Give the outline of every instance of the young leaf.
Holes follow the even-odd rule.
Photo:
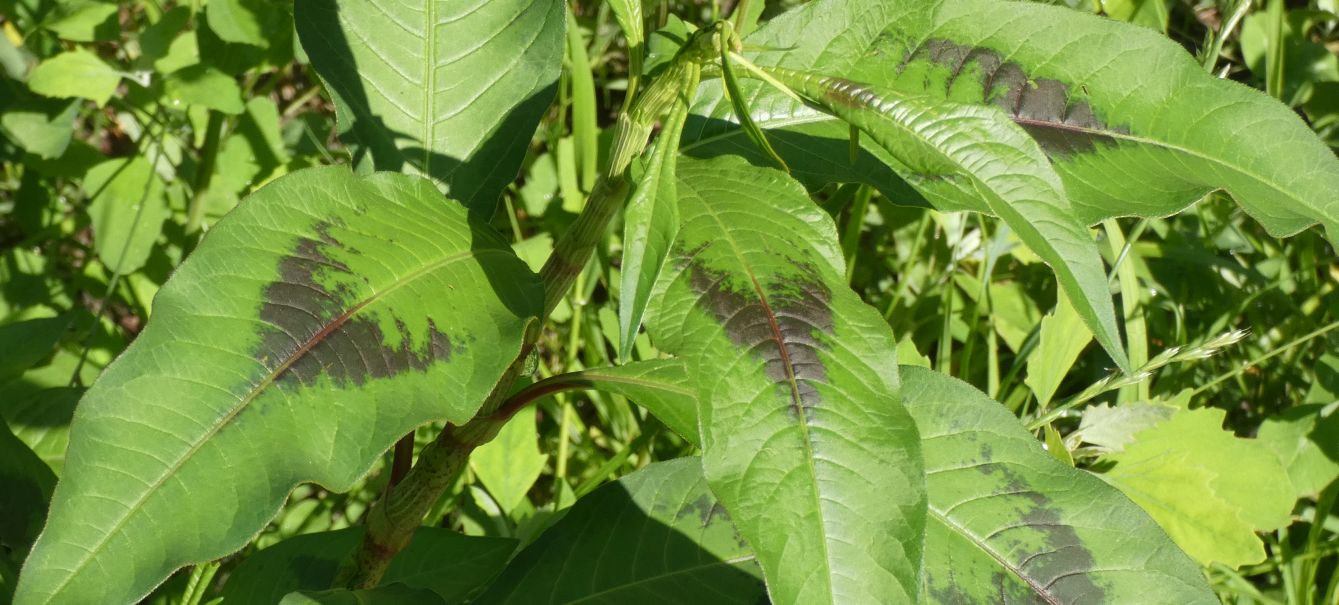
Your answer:
[[[766,600],[755,559],[737,535],[729,517],[709,491],[697,457],[655,463],[604,486],[578,501],[562,520],[546,531],[538,540],[520,553],[475,603],[483,605],[542,603],[724,603],[753,604]]]
[[[642,73],[646,50],[645,45],[643,6],[643,0],[611,0],[607,3],[615,16],[628,48],[630,86],[627,92],[629,99],[637,92],[634,83],[639,80]]]
[[[621,395],[644,407],[677,434],[695,445],[699,444],[696,392],[691,388],[685,365],[677,359],[657,359],[629,363],[623,365],[561,374],[536,383],[532,388],[549,392],[579,388],[590,389]]]
[[[619,307],[619,358],[629,360],[652,291],[674,241],[679,225],[675,183],[675,170],[679,137],[687,112],[686,103],[676,101],[651,152],[644,172],[628,200],[625,211]]]
[[[221,595],[226,603],[244,603],[254,605],[272,605],[280,602],[287,594],[298,591],[319,591],[329,588],[337,575],[339,567],[358,545],[364,530],[360,527],[296,536],[246,557],[228,578]],[[397,555],[388,568],[382,582],[430,591],[447,602],[458,603],[481,588],[501,570],[516,547],[517,541],[507,538],[465,536],[449,529],[424,527],[416,531],[408,546]]]
[[[1076,218],[1088,226],[1116,216],[1164,216],[1181,210],[1215,189],[1224,189],[1271,234],[1284,237],[1319,222],[1325,226],[1331,243],[1339,244],[1339,161],[1291,110],[1256,90],[1208,74],[1180,45],[1149,29],[1041,3],[970,0],[898,1],[818,0],[770,21],[745,41],[746,47],[787,48],[750,57],[759,65],[791,67],[841,75],[877,86],[945,99],[1000,107],[1041,145],[1061,176]],[[820,156],[834,157],[846,138],[844,126],[790,100],[780,93],[755,86],[745,91],[756,118],[801,179],[812,186],[827,181],[863,180],[880,188],[895,201],[907,200],[906,191],[868,153],[856,169]],[[746,135],[722,119],[731,109],[724,99],[705,87],[693,112],[703,118],[685,129],[685,149],[696,156],[747,151]],[[968,196],[930,200],[942,209],[986,209]]]
[[[1098,248],[1084,224],[1075,219],[1059,177],[1035,142],[1000,111],[878,89],[851,81],[775,68],[769,72],[806,99],[859,128],[900,163],[899,172],[931,200],[956,196],[980,199],[990,212],[1002,218],[1034,252],[1050,265],[1075,308],[1111,358],[1128,374],[1131,370],[1119,333],[1107,279]]]
[[[729,53],[729,45],[723,41],[720,45],[720,65],[723,84],[735,118],[739,123],[741,128],[753,143],[771,159],[774,164],[787,172],[791,171],[786,163],[771,145],[766,136],[753,120],[749,107],[744,104],[743,96],[738,83]]]
[[[479,217],[490,219],[502,189],[515,178],[533,132],[556,92],[564,44],[564,3],[517,0],[472,0],[419,4],[366,2],[361,0],[298,0],[295,5],[298,34],[312,64],[334,98],[340,134],[360,171],[402,171],[427,175]]]
[[[683,359],[697,394],[705,476],[761,562],[774,603],[912,602],[917,598],[925,500],[916,427],[898,403],[895,342],[885,321],[847,288],[834,224],[798,184],[779,171],[754,167],[737,157],[700,161],[681,158],[678,173],[681,232],[659,285],[646,326],[658,348]]]
[[[933,603],[1030,603],[1214,604],[1219,602],[1209,589],[1198,566],[1175,546],[1149,516],[1111,487],[1086,472],[1074,469],[1052,458],[1006,409],[966,383],[926,369],[902,366],[902,395],[921,432],[929,497],[929,511],[923,591]]]
[[[52,515],[18,582],[16,601],[31,603],[134,602],[183,564],[219,557],[239,548],[267,522],[297,483],[314,480],[334,491],[347,490],[396,439],[430,419],[460,423],[470,419],[516,355],[544,296],[537,279],[493,230],[467,218],[463,207],[443,199],[428,180],[388,173],[360,179],[339,166],[295,172],[264,187],[217,224],[157,294],[147,327],[83,397],[73,425],[66,469],[53,501]]]

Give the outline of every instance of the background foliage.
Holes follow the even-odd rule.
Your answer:
[[[1111,363],[1057,290],[1050,270],[998,219],[904,206],[868,187],[847,185],[821,190],[815,197],[835,217],[850,286],[887,319],[900,339],[897,361],[950,373],[1005,404],[1062,461],[1097,471],[1147,510],[1207,572],[1225,602],[1326,603],[1339,596],[1339,487],[1339,346],[1339,262],[1318,228],[1279,241],[1218,193],[1173,218],[1106,220],[1099,230],[1101,248],[1116,273],[1131,363],[1147,371],[1139,381],[1111,382]],[[145,325],[153,295],[214,222],[266,182],[304,167],[345,162],[332,98],[348,98],[336,81],[323,90],[296,40],[292,4],[233,0],[196,1],[0,0],[0,350],[0,477],[41,477],[19,489],[0,488],[0,598],[12,590],[19,565],[41,526],[44,504],[63,465],[68,421],[81,392]],[[646,464],[692,453],[696,448],[616,394],[562,393],[514,419],[497,441],[475,452],[468,471],[439,503],[430,521],[478,539],[468,550],[481,558],[533,541],[579,496]],[[1069,0],[1068,5],[1165,32],[1216,74],[1257,87],[1294,108],[1328,144],[1339,149],[1339,18],[1335,1]],[[450,183],[466,193],[503,187],[504,206],[490,221],[536,269],[581,207],[628,83],[628,53],[611,5],[575,1],[556,103],[527,110],[545,115],[515,182]],[[345,494],[305,485],[292,495],[277,519],[236,556],[180,573],[149,598],[154,602],[246,595],[236,582],[282,539],[354,527],[388,480],[382,464]],[[611,364],[619,352],[617,237],[612,234],[545,332],[534,364],[540,377]],[[644,4],[651,24],[703,23],[730,10],[729,2],[663,0]],[[437,177],[431,158],[369,140],[362,162],[395,162]],[[702,492],[701,479],[677,471],[659,479],[672,494]],[[417,538],[414,548],[466,548],[440,535]],[[513,73],[514,86],[525,90],[545,75]],[[764,19],[796,3],[768,2]],[[285,542],[317,552],[339,546]],[[469,588],[410,585],[437,592]],[[717,582],[750,582],[727,572]],[[1206,530],[1201,519],[1227,520]],[[723,557],[733,545],[717,539]],[[655,59],[657,36],[646,41]]]

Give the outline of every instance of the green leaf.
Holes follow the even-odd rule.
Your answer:
[[[514,415],[492,440],[474,450],[470,457],[470,465],[481,482],[505,513],[510,513],[525,501],[528,491],[544,470],[549,456],[540,453],[537,443],[536,414],[534,406],[527,406]]]
[[[625,208],[622,261],[620,269],[619,328],[619,358],[625,360],[630,357],[653,289],[673,245],[679,226],[675,172],[679,137],[688,111],[684,102],[676,102],[667,118],[650,154],[644,172],[634,187]]]
[[[699,161],[682,158],[677,169],[681,230],[646,325],[658,349],[681,357],[697,391],[705,476],[743,535],[753,545],[768,581],[770,597],[777,603],[911,602],[916,599],[925,505],[916,426],[898,403],[895,342],[885,321],[846,287],[844,262],[830,217],[810,200],[801,186],[779,171],[754,167],[738,157]]]
[[[1111,358],[1128,374],[1132,371],[1121,342],[1107,280],[1097,245],[1085,226],[1075,218],[1059,178],[1037,144],[1003,114],[995,110],[876,88],[847,80],[778,69],[771,73],[806,99],[858,127],[899,162],[898,172],[931,200],[959,196],[979,199],[991,213],[1000,217],[1035,252],[1051,266],[1070,301]]]
[[[634,77],[641,76],[645,54],[645,45],[643,0],[609,0],[608,4],[615,17],[623,34],[628,48],[629,66],[629,72]]]
[[[59,54],[44,61],[35,68],[28,78],[28,85],[32,91],[47,96],[61,98],[85,98],[104,106],[114,93],[120,81],[122,74],[87,50],[77,49]]]
[[[398,584],[389,584],[370,589],[356,590],[336,589],[321,591],[295,592],[285,596],[279,603],[283,605],[444,605],[448,603],[430,591],[413,588]]]
[[[16,436],[35,452],[42,461],[58,476],[62,473],[69,436],[69,426],[76,404],[84,392],[84,388],[70,387],[56,387],[37,391],[21,396],[0,398],[0,414]]]
[[[100,259],[111,271],[123,274],[132,272],[144,266],[160,234],[168,213],[164,184],[146,158],[137,155],[128,158],[108,160],[89,169],[83,183],[84,190],[91,198],[88,211],[93,226],[94,246]]]
[[[1333,244],[1339,239],[1339,160],[1291,110],[1257,91],[1208,74],[1179,44],[1147,29],[1064,8],[1035,3],[988,0],[937,0],[929,2],[818,0],[774,19],[745,41],[747,47],[783,48],[754,54],[754,62],[836,74],[901,91],[1000,107],[1029,132],[1053,161],[1078,220],[1089,225],[1117,216],[1161,217],[1179,211],[1215,189],[1224,189],[1274,236],[1287,236],[1318,222],[1324,225]],[[881,188],[893,201],[908,201],[887,170],[864,162],[854,170],[845,162],[846,126],[776,92],[756,87],[745,91],[761,128],[785,130],[768,134],[804,182],[863,180]],[[729,104],[705,87],[693,111],[702,118],[685,129],[685,147],[696,156],[733,152],[748,146],[743,133],[724,120]],[[941,209],[985,210],[979,201],[962,196],[932,200]]]
[[[0,107],[0,125],[13,141],[25,150],[41,158],[53,159],[61,156],[69,146],[73,132],[74,122],[81,104],[79,100],[60,100],[43,98],[29,93],[17,85],[0,83],[0,87],[8,88],[13,102]]]
[[[637,603],[641,604],[716,603],[755,604],[767,598],[754,557],[735,531],[725,511],[710,492],[697,457],[655,463],[604,486],[577,501],[569,512],[516,558],[474,603],[484,605],[515,603]]]
[[[274,39],[279,37],[280,31],[292,28],[293,21],[286,3],[263,0],[211,0],[206,6],[206,15],[210,29],[224,41],[268,48]]]
[[[0,384],[16,378],[45,358],[51,355],[56,345],[65,334],[70,323],[67,318],[55,317],[28,320],[0,326],[0,351],[6,352],[0,358]]]
[[[1136,434],[1134,442],[1107,457],[1115,466],[1100,476],[1119,489],[1151,514],[1186,553],[1204,565],[1215,561],[1232,567],[1262,562],[1266,552],[1253,530],[1272,530],[1288,525],[1296,496],[1285,466],[1270,448],[1258,440],[1238,438],[1222,428],[1225,411],[1203,407],[1195,410],[1181,410],[1168,420]]]
[[[117,37],[121,29],[116,17],[119,11],[118,3],[112,2],[88,1],[80,0],[67,0],[56,4],[56,9],[44,20],[43,27],[55,33],[64,40],[80,42],[89,42],[110,40]]]
[[[222,596],[225,603],[244,603],[252,605],[269,605],[280,602],[286,594],[297,591],[319,591],[330,587],[342,563],[359,545],[364,529],[360,526],[340,530],[295,536],[244,558],[223,586]],[[447,602],[459,602],[483,586],[503,568],[516,546],[516,541],[508,538],[464,536],[451,530],[423,526],[416,531],[408,546],[393,559],[383,579],[383,584],[397,584],[411,588],[428,590]]]
[[[20,560],[39,533],[46,515],[47,506],[57,478],[43,461],[12,433],[4,422],[0,420],[0,485],[5,486],[0,491],[0,543],[16,552]]]
[[[1027,374],[1024,382],[1031,389],[1039,407],[1046,409],[1065,378],[1082,352],[1093,339],[1092,332],[1085,327],[1083,319],[1064,294],[1057,295],[1057,303],[1054,311],[1041,319],[1039,330],[1040,335],[1037,347],[1027,359]]]
[[[1028,603],[1218,604],[1198,566],[1175,546],[1149,516],[1111,487],[1086,472],[1074,469],[1052,458],[1006,408],[965,383],[927,369],[902,366],[902,395],[921,432],[930,509],[925,549],[924,593],[929,602],[971,604]]]
[[[217,110],[223,113],[234,115],[242,113],[245,109],[241,99],[241,89],[233,78],[214,68],[201,64],[196,64],[175,71],[166,77],[164,83],[164,96],[170,104],[183,110],[188,106],[199,106]]]
[[[556,91],[564,45],[564,3],[517,0],[454,0],[423,4],[373,3],[360,0],[296,0],[296,24],[304,50],[335,100],[340,134],[360,171],[385,170],[425,174],[484,219],[491,217],[502,189],[515,178],[534,130]]]
[[[1297,406],[1286,410],[1277,416],[1266,419],[1260,426],[1257,436],[1258,441],[1275,452],[1286,467],[1297,497],[1316,497],[1319,492],[1339,477],[1339,405],[1333,403],[1326,405],[1314,404]]]
[[[73,426],[66,470],[53,501],[51,518],[20,579],[16,599],[25,603],[130,602],[140,598],[181,565],[222,556],[241,547],[272,517],[295,484],[311,480],[335,492],[349,489],[398,438],[427,421],[463,422],[471,418],[518,352],[543,298],[539,282],[494,230],[467,219],[465,209],[442,198],[428,180],[388,173],[360,179],[339,166],[295,172],[264,187],[217,224],[157,294],[148,326],[84,396]]]
[[[900,368],[906,405],[920,428],[928,482],[929,527],[922,578],[927,602],[990,604],[1008,602],[1216,603],[1195,563],[1182,554],[1151,518],[1116,490],[1088,473],[1055,461],[1004,407],[965,383],[927,369],[905,366]],[[663,398],[674,393],[663,382],[650,382]],[[1147,591],[1149,585],[1160,587],[1158,592]]]
[[[624,396],[645,408],[676,433],[695,445],[699,444],[696,394],[690,384],[686,368],[679,359],[657,359],[629,363],[624,365],[572,372],[551,377],[535,384],[532,388],[562,390],[573,388],[585,388]]]

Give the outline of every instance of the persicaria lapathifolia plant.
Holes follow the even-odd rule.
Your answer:
[[[346,160],[283,165],[214,223],[204,202],[188,202],[176,268],[153,294],[146,326],[78,399],[45,525],[11,586],[16,604],[134,603],[191,564],[186,602],[200,602],[217,578],[224,603],[642,603],[1208,603],[1266,554],[1258,533],[1283,529],[1304,509],[1314,521],[1334,508],[1339,456],[1316,435],[1334,434],[1334,414],[1318,408],[1260,428],[1257,440],[1223,432],[1224,412],[1181,396],[1152,397],[1150,376],[1242,341],[1228,323],[1154,356],[1139,301],[1142,252],[1113,219],[1169,217],[1203,200],[1227,200],[1276,239],[1320,225],[1339,246],[1339,158],[1284,102],[1211,72],[1245,9],[1222,16],[1203,62],[1154,29],[1047,4],[992,0],[814,0],[763,19],[762,2],[742,2],[726,17],[688,23],[629,0],[583,7],[614,19],[587,42],[568,5],[552,0],[300,0],[275,8],[241,0],[210,0],[204,13],[173,7],[137,37],[140,52],[161,52],[124,102],[155,117],[142,126],[157,142],[102,179],[115,194],[122,171],[152,184],[180,158],[162,150],[172,128],[203,124],[192,182],[183,200],[212,195],[231,174],[217,164],[268,150],[263,128],[240,150],[219,140],[276,111],[242,99],[233,70],[202,64],[166,70],[175,31],[197,32],[198,55],[282,48],[267,32],[291,32],[331,104]],[[1029,327],[1014,328],[990,274],[1005,255],[1050,269],[1036,276],[1057,310]],[[626,77],[600,137],[593,63],[611,48],[626,48]],[[53,63],[103,62],[89,50],[72,47],[25,74],[24,94],[78,98]],[[1096,341],[1111,372],[1068,399],[1053,399],[1087,343]],[[914,210],[929,218],[885,249],[860,240],[872,205],[885,223]],[[917,296],[940,308],[937,372],[916,361]],[[999,349],[952,351],[957,333],[976,331],[958,313],[1006,343],[1028,375],[1000,374]],[[117,279],[152,261],[157,235],[99,253]],[[1335,594],[1333,558],[1287,571],[1312,600]],[[271,540],[295,506],[324,509],[327,529]],[[1243,32],[1243,53],[1258,30],[1306,32],[1276,1]],[[590,414],[535,403],[594,390]],[[951,259],[918,256],[928,229],[942,229]],[[862,258],[899,276],[857,291]],[[555,450],[536,450],[536,417],[558,424]],[[118,220],[138,230],[143,210],[128,218],[93,218],[99,246]],[[526,197],[549,178],[555,215]],[[1299,43],[1272,45],[1262,61],[1279,61]],[[980,371],[987,393],[949,376]],[[566,479],[571,459],[589,467],[584,481]],[[975,253],[977,275],[951,268]],[[605,429],[573,433],[575,424],[599,421]],[[551,463],[553,484],[534,483]]]

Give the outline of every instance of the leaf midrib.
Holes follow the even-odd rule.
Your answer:
[[[815,507],[819,520],[820,544],[822,559],[829,566],[825,574],[829,603],[838,603],[832,580],[831,554],[828,548],[829,533],[822,503],[822,496],[817,487],[819,479],[814,460],[815,454],[807,420],[805,416],[795,373],[784,338],[776,322],[776,318],[758,281],[751,265],[747,260],[729,225],[723,220],[712,206],[704,201],[702,206],[713,221],[720,226],[719,231],[736,259],[747,274],[766,315],[775,342],[781,355],[791,393],[792,403],[797,409],[797,423],[801,431],[805,464],[809,473]],[[688,182],[682,182],[695,196],[703,200],[700,193]]]
[[[215,436],[227,426],[280,376],[324,338],[348,321],[352,316],[405,285],[431,272],[458,261],[487,254],[502,254],[503,250],[483,249],[455,253],[420,268],[392,283],[385,289],[374,293],[351,307],[311,337],[259,382],[227,413],[197,439],[157,478],[144,489],[141,496],[126,508],[116,523],[98,539],[96,543],[85,550],[85,556],[69,569],[62,580],[49,594],[54,597],[62,592],[65,588],[123,526],[132,518],[166,481],[174,475]]]
[[[1008,561],[999,553],[982,540],[978,540],[975,535],[971,533],[965,528],[955,523],[942,511],[931,505],[926,508],[931,515],[953,531],[981,550],[1010,572],[1016,577],[1022,580],[1030,586],[1035,594],[1051,605],[1063,605],[1061,601]]]

